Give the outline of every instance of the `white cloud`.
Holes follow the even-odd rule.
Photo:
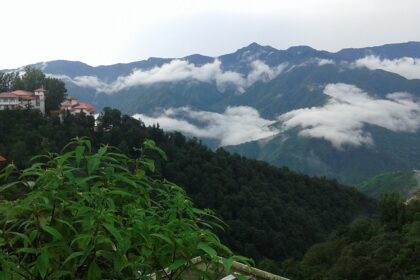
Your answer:
[[[365,67],[372,70],[380,69],[398,74],[408,79],[420,79],[420,60],[417,58],[405,57],[397,59],[392,60],[386,59],[381,60],[378,56],[369,56],[356,60],[353,64],[353,66],[358,67]]]
[[[229,71],[223,71],[219,60],[200,66],[196,66],[188,61],[176,59],[159,67],[155,67],[149,70],[144,70],[136,69],[130,74],[126,76],[121,76],[111,83],[104,82],[94,76],[78,76],[72,79],[68,77],[61,77],[79,86],[93,88],[100,92],[111,94],[122,90],[142,85],[150,85],[155,83],[170,82],[175,82],[185,80],[196,80],[209,83],[215,83],[220,91],[224,91],[228,87],[233,87],[240,92],[244,92],[247,87],[260,80],[264,81],[268,81],[274,78],[282,72],[285,68],[287,64],[281,64],[276,67],[271,68],[267,65],[259,60],[251,62],[251,70],[249,74],[245,76],[240,73]]]
[[[329,59],[318,59],[320,58],[316,59],[318,66],[329,65],[333,65],[336,63],[333,60]]]
[[[167,109],[158,115],[150,116],[139,114],[134,115],[135,118],[139,118],[147,125],[159,123],[160,127],[166,130],[173,131],[178,131],[195,137],[213,139],[219,140],[221,146],[234,145],[275,135],[279,131],[269,126],[275,121],[268,120],[261,118],[257,110],[250,107],[240,106],[238,107],[228,107],[224,113],[219,113],[203,111],[194,111],[187,107]]]
[[[368,124],[382,127],[392,131],[401,132],[416,132],[420,127],[420,105],[419,100],[407,93],[396,93],[388,94],[385,99],[375,99],[371,97],[365,92],[358,88],[352,85],[339,83],[340,84],[329,84],[324,88],[324,93],[330,97],[329,101],[322,107],[318,107],[306,108],[294,110],[279,116],[279,120],[282,122],[284,131],[296,127],[302,128],[299,135],[305,137],[322,138],[331,142],[334,147],[341,149],[346,145],[356,146],[368,144],[374,144],[371,136],[363,130],[364,126]]]

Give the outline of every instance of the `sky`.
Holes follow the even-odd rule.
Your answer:
[[[6,0],[1,3],[2,35],[0,53],[0,69],[14,68],[33,63],[58,59],[83,61],[93,66],[142,60],[151,57],[181,57],[195,53],[216,56],[232,52],[253,42],[282,49],[295,45],[309,45],[317,49],[335,51],[347,47],[360,47],[410,41],[420,41],[420,1],[416,0],[231,0],[117,0],[78,0],[68,1],[46,0]]]

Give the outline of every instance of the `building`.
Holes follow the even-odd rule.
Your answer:
[[[91,104],[79,102],[76,98],[69,96],[65,101],[61,103],[61,105],[60,109],[51,111],[52,114],[55,114],[60,116],[61,118],[64,114],[68,113],[72,115],[83,113],[87,115],[92,116],[95,114],[95,109]]]
[[[0,155],[0,168],[5,166],[6,164],[7,166],[7,159]]]
[[[0,110],[8,110],[29,109],[40,110],[42,114],[45,115],[45,100],[46,90],[42,88],[38,88],[33,92],[21,90],[18,90],[10,92],[6,92],[0,93]]]

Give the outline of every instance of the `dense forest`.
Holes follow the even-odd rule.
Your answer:
[[[398,194],[385,194],[381,199],[379,205],[379,219],[375,220],[369,219],[359,219],[349,226],[341,227],[335,231],[327,241],[313,246],[305,255],[302,261],[298,262],[291,260],[285,261],[283,265],[283,273],[292,279],[313,280],[319,279],[336,280],[344,279],[361,280],[369,279],[376,280],[409,280],[419,279],[420,273],[420,201],[414,201],[408,205],[404,205]]]
[[[155,159],[158,176],[165,178],[183,187],[198,207],[211,209],[228,224],[228,230],[219,233],[223,242],[235,252],[255,259],[261,267],[273,270],[279,267],[279,263],[287,258],[293,257],[298,258],[312,245],[325,239],[330,231],[341,225],[347,224],[356,218],[372,213],[375,209],[375,203],[356,191],[342,186],[333,181],[322,178],[313,178],[292,172],[285,168],[275,168],[265,163],[230,154],[221,149],[213,152],[196,140],[186,138],[179,133],[165,133],[158,127],[146,127],[142,122],[121,114],[118,110],[106,108],[98,119],[96,127],[94,118],[83,116],[66,116],[62,122],[56,117],[42,117],[39,113],[30,111],[0,111],[0,154],[21,168],[30,166],[30,158],[35,155],[60,151],[75,136],[88,136],[97,148],[102,144],[107,144],[117,147],[121,152],[133,157],[139,157],[138,149],[146,139],[154,140],[167,154],[168,160]],[[11,199],[20,193],[15,189],[7,198]]]

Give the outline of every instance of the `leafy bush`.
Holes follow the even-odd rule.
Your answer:
[[[66,146],[65,150],[71,150],[60,155],[51,153],[34,158],[35,164],[19,173],[14,166],[10,165],[1,172],[0,179],[14,181],[0,187],[0,191],[24,188],[29,188],[27,194],[16,200],[0,200],[0,279],[149,279],[153,276],[169,279],[177,279],[187,270],[199,274],[200,278],[209,278],[208,274],[197,269],[190,261],[198,255],[210,263],[219,263],[218,254],[231,255],[230,250],[222,244],[212,230],[221,227],[219,222],[210,211],[194,208],[192,202],[187,198],[183,189],[168,181],[152,178],[155,169],[154,162],[146,156],[152,153],[156,153],[165,158],[163,151],[156,147],[153,141],[145,141],[143,148],[139,149],[140,158],[134,160],[104,145],[95,152],[88,139],[77,139]],[[232,262],[232,258],[223,260],[227,271]]]

